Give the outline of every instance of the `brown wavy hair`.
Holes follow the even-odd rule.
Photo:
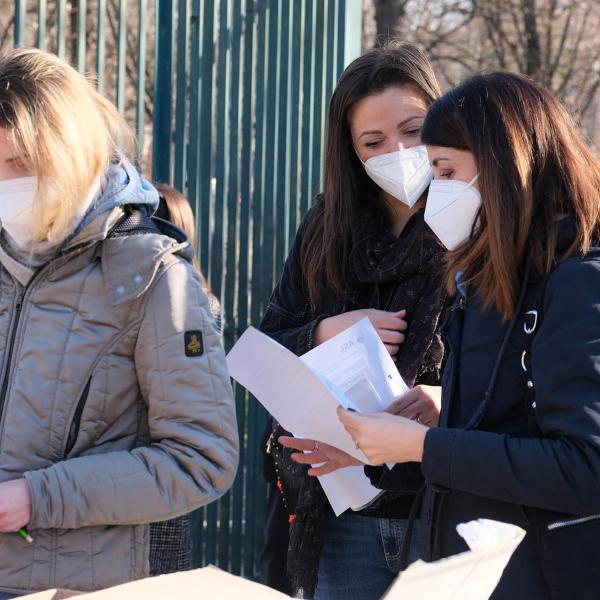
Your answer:
[[[194,215],[190,204],[187,198],[173,186],[158,181],[154,185],[159,193],[160,203],[156,215],[170,222],[186,233],[192,245],[196,248],[197,232]],[[210,289],[201,269],[197,254],[196,252],[193,259],[193,264],[202,282],[203,287],[207,293]]]
[[[600,161],[585,143],[566,110],[548,91],[525,76],[500,71],[473,77],[444,95],[431,106],[422,129],[422,140],[424,144],[467,150],[474,155],[479,173],[478,184],[482,199],[477,232],[455,251],[446,254],[447,286],[453,293],[456,272],[464,271],[468,282],[476,288],[487,306],[495,305],[505,318],[513,316],[520,291],[519,270],[528,255],[539,275],[546,275],[560,262],[577,254],[586,252],[599,233]],[[566,245],[559,238],[559,226],[566,218],[573,226],[573,235]]]
[[[304,277],[307,282],[310,301],[313,307],[318,306],[324,287],[340,295],[345,294],[350,280],[349,259],[353,229],[360,219],[361,210],[367,208],[385,223],[389,218],[388,210],[378,196],[378,188],[367,175],[354,149],[348,117],[349,110],[358,101],[368,96],[378,94],[395,85],[411,86],[430,105],[441,93],[431,65],[421,50],[411,43],[392,40],[354,60],[343,72],[332,95],[329,106],[324,172],[324,191],[318,198],[305,232],[300,250],[300,261]]]

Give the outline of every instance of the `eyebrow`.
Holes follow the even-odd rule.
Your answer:
[[[417,119],[424,119],[426,115],[414,115],[398,123],[397,128],[399,128],[405,125],[411,121]],[[358,139],[366,135],[373,134],[382,134],[382,130],[369,130],[361,133]]]
[[[13,162],[21,159],[21,157],[19,156],[15,156],[4,159],[6,160],[4,161],[8,163],[10,162]]]
[[[449,161],[452,159],[445,157],[440,157],[434,159],[431,164],[434,168],[435,167],[437,166],[439,161]]]

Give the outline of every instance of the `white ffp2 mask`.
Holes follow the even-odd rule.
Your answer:
[[[430,166],[425,145],[414,147],[380,155],[370,158],[363,164],[368,175],[380,188],[410,207],[414,206],[433,178],[433,172]]]
[[[473,230],[478,212],[481,206],[481,196],[479,192],[473,185],[477,178],[478,174],[469,182],[450,180],[434,180],[430,183],[424,215],[424,220],[448,250],[454,250],[469,238]]]
[[[27,248],[32,240],[37,220],[36,209],[37,177],[23,177],[0,181],[0,220],[2,228],[6,231],[17,245],[22,248]]]

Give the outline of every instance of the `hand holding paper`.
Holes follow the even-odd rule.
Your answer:
[[[393,361],[369,320],[365,318],[348,329],[299,358],[270,338],[251,327],[244,333],[227,357],[230,373],[233,378],[250,390],[272,415],[297,438],[317,440],[345,452],[356,460],[366,464],[368,460],[361,450],[356,448],[354,441],[339,421],[336,409],[339,405],[369,412],[380,412],[408,389],[398,372]],[[356,510],[372,502],[381,492],[372,486],[364,474],[362,466],[350,466],[318,477],[336,515],[350,507]]]

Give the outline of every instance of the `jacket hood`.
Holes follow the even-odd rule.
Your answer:
[[[92,203],[78,226],[70,237],[72,241],[101,215],[109,213],[119,207],[134,206],[148,216],[152,215],[157,209],[159,202],[159,196],[157,191],[149,182],[142,178],[136,169],[124,155],[120,155],[118,162],[111,163],[100,191]]]

